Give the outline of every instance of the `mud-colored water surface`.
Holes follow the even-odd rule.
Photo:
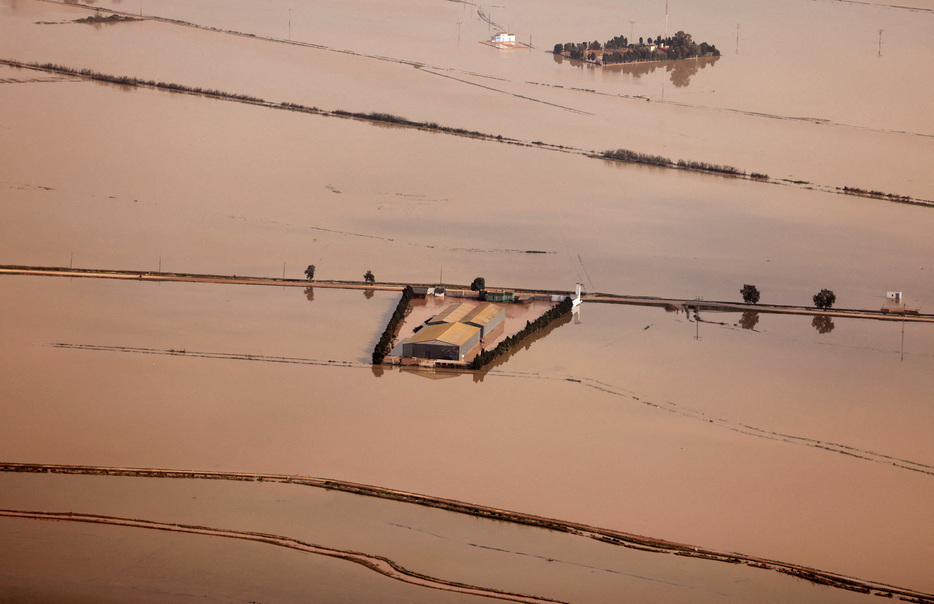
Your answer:
[[[93,25],[74,22],[92,13],[81,3],[0,0],[0,58],[164,81],[334,110],[385,112],[506,137],[507,142],[449,134],[0,66],[0,263],[300,278],[311,263],[318,279],[360,279],[370,269],[379,281],[466,284],[481,275],[491,287],[570,290],[579,281],[588,291],[738,301],[743,283],[757,284],[766,303],[806,305],[821,287],[835,290],[838,308],[879,309],[887,291],[904,291],[907,306],[925,310],[934,298],[932,208],[839,194],[835,187],[852,186],[934,200],[934,122],[923,99],[931,97],[931,11],[921,3],[796,2],[771,5],[713,0],[671,7],[670,26],[716,44],[724,56],[696,69],[602,69],[556,61],[547,51],[556,41],[664,33],[663,5],[543,2],[481,7],[485,16],[536,48],[505,52],[478,43],[494,29],[471,4],[434,1],[317,3],[98,1],[93,6],[143,16],[144,20]],[[326,477],[470,502],[806,566],[931,594],[934,551],[933,331],[929,325],[847,319],[680,311],[591,303],[483,373],[420,372],[369,366],[370,353],[398,300],[391,292],[3,275],[0,279],[0,461],[250,472]],[[0,509],[107,515],[279,535],[393,559],[418,571],[493,588],[575,602],[633,601],[846,601],[873,597],[814,585],[772,571],[628,550],[551,532],[347,494],[297,491],[290,485],[192,483],[140,478],[1,474]],[[459,601],[465,597],[395,582],[354,563],[232,538],[2,517],[4,598],[183,599],[194,593],[225,599],[249,583],[253,600],[305,599],[324,592],[328,601]],[[607,162],[586,153],[619,147],[767,173],[765,182]]]

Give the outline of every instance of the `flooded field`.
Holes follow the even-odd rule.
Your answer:
[[[930,97],[933,11],[924,3],[791,2],[779,5],[718,0],[671,5],[670,28],[716,44],[724,56],[693,69],[665,64],[609,70],[557,60],[547,50],[560,41],[663,34],[664,3],[551,2],[485,6],[443,1],[304,3],[234,1],[98,0],[91,7],[128,13],[143,20],[91,25],[73,22],[92,13],[84,3],[0,0],[0,59],[44,63],[225,91],[334,111],[384,112],[513,139],[506,142],[432,132],[0,65],[0,263],[299,278],[314,263],[317,278],[425,283],[467,284],[480,275],[492,287],[570,290],[738,301],[743,283],[757,284],[764,303],[807,305],[820,288],[833,288],[840,308],[879,309],[887,291],[905,291],[907,306],[931,312],[934,208],[834,193],[846,185],[934,200],[934,119],[923,99]],[[0,394],[4,402],[0,461],[317,476],[452,499],[793,564],[932,594],[929,562],[934,556],[933,329],[927,324],[731,313],[691,312],[592,303],[484,372],[421,372],[369,365],[370,354],[399,297],[391,292],[13,276],[0,276]],[[387,558],[432,577],[566,602],[640,601],[848,601],[874,598],[755,568],[627,549],[575,536],[384,500],[288,485],[0,473],[0,510],[93,514],[270,534]],[[352,562],[231,537],[5,517],[0,518],[0,599],[182,600],[194,594],[225,599],[361,601],[465,601],[477,598],[393,580]],[[586,154],[617,147],[768,173],[766,182],[607,162]],[[500,51],[476,42],[507,27],[533,50]],[[513,322],[535,312],[511,308]]]

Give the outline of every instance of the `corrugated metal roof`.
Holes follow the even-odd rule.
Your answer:
[[[462,319],[475,308],[475,304],[465,303],[458,303],[449,305],[437,315],[430,320],[428,324],[447,323],[453,323],[464,320]]]
[[[478,325],[485,325],[496,318],[499,314],[505,310],[503,307],[492,303],[482,303],[470,311],[461,321]]]
[[[460,346],[467,342],[472,336],[479,332],[480,328],[476,326],[463,323],[442,323],[425,327],[406,342],[409,343],[423,343],[435,341],[447,344]]]

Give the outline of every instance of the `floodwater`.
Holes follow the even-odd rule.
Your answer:
[[[600,150],[618,147],[769,173],[770,184],[610,163],[573,153],[477,140],[144,89],[132,89],[0,66],[0,263],[299,277],[312,262],[318,279],[359,279],[370,269],[380,281],[466,283],[482,275],[490,286],[570,290],[579,281],[590,291],[738,301],[743,283],[757,284],[764,303],[807,305],[821,287],[834,289],[839,307],[874,309],[895,289],[924,312],[934,296],[930,208],[840,195],[777,179],[808,181],[818,188],[854,186],[934,200],[934,119],[923,100],[931,95],[931,11],[922,3],[797,2],[774,4],[710,0],[671,7],[670,27],[716,45],[724,55],[684,77],[665,67],[604,70],[561,62],[544,52],[557,42],[663,33],[664,13],[646,3],[526,3],[482,8],[535,50],[504,52],[476,43],[492,30],[471,5],[438,1],[317,3],[100,0],[94,6],[181,20],[219,31],[154,20],[93,26],[70,22],[89,14],[84,7],[27,0],[0,0],[0,58],[54,63],[333,109],[384,112],[551,145]],[[593,304],[484,374],[429,374],[368,366],[368,358],[398,298],[385,292],[3,276],[0,280],[0,391],[4,404],[0,459],[8,461],[286,473],[330,477],[474,502],[818,568],[932,593],[934,501],[933,329],[927,324],[710,313],[696,317],[657,309]],[[394,504],[422,541],[403,546],[395,529],[369,530],[387,503],[330,503],[315,528],[295,512],[303,498],[262,489],[247,493],[112,479],[3,475],[0,507],[135,515],[187,523],[189,511],[165,515],[183,497],[210,497],[205,524],[317,538],[328,531],[331,546],[408,559],[426,571],[445,559],[474,580],[572,601],[602,601],[622,591],[641,601],[787,600],[855,598],[755,569],[707,569],[701,561],[663,562],[542,533]],[[136,558],[160,551],[158,566],[136,566],[111,586],[236,593],[239,579],[208,564],[184,579],[178,571],[225,551],[233,569],[262,565],[272,569],[254,599],[305,598],[302,572],[328,582],[332,601],[366,599],[390,582],[361,570],[249,544],[216,544],[210,539],[2,519],[6,559],[26,560],[5,578],[9,596],[44,593],[50,567],[68,572],[77,595],[100,568],[47,550],[53,542],[90,560],[109,549]],[[474,530],[516,552],[549,547],[567,572],[464,554]],[[577,564],[665,579],[621,583],[576,572]],[[445,598],[393,584],[398,600]],[[233,35],[231,31],[315,44],[311,47]],[[237,500],[263,502],[262,523]],[[757,576],[748,592],[728,591],[748,576]]]
[[[815,594],[830,602],[863,602],[869,597],[820,587],[755,568],[624,549],[581,537],[506,524],[388,501],[292,485],[186,480],[12,474],[1,477],[5,504],[24,509],[43,507],[124,518],[144,517],[153,521],[282,535],[342,551],[377,552],[402,566],[433,577],[571,601],[607,601],[623,592],[634,600],[775,602],[813,598]],[[171,594],[179,600],[208,593],[216,599],[248,601],[252,598],[297,601],[461,602],[494,601],[433,590],[426,595],[416,587],[385,578],[354,564],[254,543],[124,527],[86,526],[1,518],[0,529],[13,540],[0,553],[4,583],[0,595],[42,595],[57,600],[80,593],[98,601],[135,600],[156,601],[167,596],[159,576],[177,577]],[[57,584],[37,587],[45,572],[40,564],[51,564],[65,571]]]

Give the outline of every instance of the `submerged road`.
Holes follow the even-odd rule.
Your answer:
[[[338,280],[314,281],[295,279],[241,276],[96,269],[80,269],[61,267],[43,267],[0,265],[0,274],[82,278],[99,278],[133,280],[275,286],[286,287],[305,287],[389,291],[402,291],[406,285],[401,283],[368,283],[361,281],[342,281]],[[596,293],[582,295],[582,302],[603,303],[661,307],[670,310],[726,312],[751,312],[799,315],[820,315],[833,317],[914,322],[934,322],[934,314],[890,312],[862,309],[833,309],[827,310],[798,306],[758,304],[752,305],[743,303],[694,299],[673,299],[660,297]],[[516,294],[545,296],[560,295],[573,296],[573,292],[552,290],[542,291],[515,289]],[[447,284],[445,288],[472,293],[469,286]],[[416,286],[433,284],[410,284]]]

